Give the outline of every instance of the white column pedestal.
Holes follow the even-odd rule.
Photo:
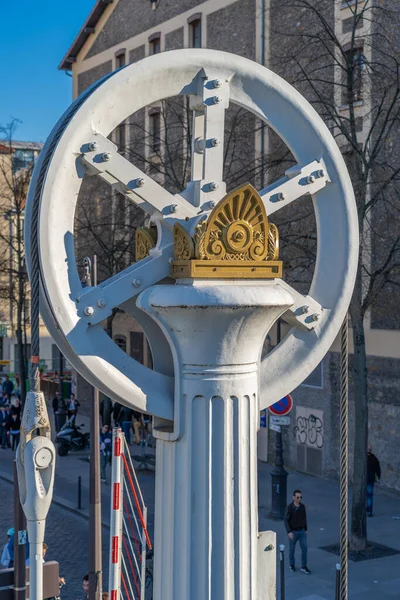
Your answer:
[[[258,555],[257,446],[256,435],[259,423],[258,374],[262,344],[269,329],[276,320],[293,302],[291,295],[275,281],[234,283],[214,282],[186,282],[173,286],[156,286],[142,293],[137,304],[155,319],[162,328],[170,344],[174,359],[175,379],[175,415],[173,427],[157,430],[155,531],[154,600],[258,600]]]

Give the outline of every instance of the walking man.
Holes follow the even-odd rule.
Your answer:
[[[380,480],[381,474],[381,470],[379,461],[376,456],[372,452],[372,447],[370,444],[368,447],[367,460],[367,513],[369,517],[373,517],[373,496],[375,480],[376,481]]]
[[[298,541],[301,549],[301,571],[308,575],[312,573],[307,566],[307,526],[306,507],[301,503],[302,495],[301,490],[295,490],[293,493],[293,502],[287,506],[286,512],[284,520],[289,540],[289,553],[290,571],[295,572],[295,548]]]

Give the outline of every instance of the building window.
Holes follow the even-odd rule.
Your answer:
[[[202,46],[201,38],[202,32],[201,23],[201,19],[196,19],[192,21],[191,22],[189,26],[190,28],[190,46],[193,48],[201,48]]]
[[[324,385],[323,380],[323,360],[317,366],[311,373],[304,381],[300,386],[310,387],[319,389],[323,389]]]
[[[161,117],[160,112],[156,111],[152,111],[149,115],[149,139],[150,137],[149,143],[151,152],[156,153],[160,151],[161,142],[160,138],[161,126]]]
[[[123,335],[118,335],[114,336],[114,341],[119,348],[125,352],[126,352],[127,345],[127,341],[125,336]]]
[[[13,154],[12,163],[13,167],[13,171],[16,172],[22,169],[32,168],[34,166],[35,158],[35,154],[33,150],[26,150],[22,149],[20,150],[16,150]]]
[[[190,40],[189,38],[190,47],[195,48],[202,48],[202,41],[201,39],[202,35],[201,18],[196,18],[189,22],[189,28]]]
[[[365,58],[362,47],[357,48],[351,48],[345,52],[346,60],[346,67],[343,75],[344,79],[343,84],[343,97],[342,102],[347,105],[351,102],[358,102],[363,100],[363,72],[365,68]]]
[[[161,45],[160,34],[158,33],[149,37],[150,52],[150,56],[151,55],[157,54],[161,52]]]
[[[130,353],[131,357],[138,361],[139,363],[143,364],[144,354],[144,337],[142,332],[130,332]]]
[[[116,69],[119,69],[125,66],[126,64],[125,50],[116,55]]]

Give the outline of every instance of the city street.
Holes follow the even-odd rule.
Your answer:
[[[60,574],[66,578],[68,585],[62,589],[62,598],[76,600],[82,597],[81,579],[87,571],[88,551],[88,493],[89,465],[83,456],[72,455],[57,459],[57,470],[53,505],[48,516],[46,541],[49,546],[48,558],[60,561]],[[319,548],[338,541],[339,521],[339,489],[337,483],[289,471],[288,484],[288,501],[294,488],[302,489],[303,500],[308,510],[309,534],[309,566],[313,574],[307,578],[299,570],[295,573],[289,573],[286,553],[286,600],[333,600],[335,587],[335,566],[339,558]],[[390,557],[354,563],[350,562],[350,600],[390,600],[397,597],[400,584],[398,569],[399,556]],[[380,494],[378,489],[375,500],[375,517],[369,520],[369,539],[400,551],[400,501]],[[288,545],[283,523],[268,519],[271,492],[270,479],[271,466],[264,463],[259,463],[259,516],[260,530],[277,529],[277,547],[283,542],[288,552]],[[2,508],[0,519],[0,530],[5,537],[5,532],[12,524],[12,451],[2,449],[0,456],[0,500]],[[102,484],[103,516],[103,566],[105,587],[107,584],[108,558],[109,484]],[[151,532],[154,512],[154,471],[139,471],[138,476],[149,510],[149,523]],[[77,482],[79,474],[82,478],[82,511],[77,509]],[[297,548],[297,566],[300,558],[299,548]]]

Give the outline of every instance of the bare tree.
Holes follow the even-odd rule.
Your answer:
[[[10,323],[11,329],[15,331],[17,342],[17,351],[20,381],[21,397],[24,402],[26,391],[27,367],[27,327],[29,323],[29,296],[28,281],[25,263],[25,255],[23,237],[24,216],[27,192],[32,172],[33,165],[17,165],[14,159],[14,138],[19,122],[14,118],[10,123],[0,126],[0,209],[2,220],[0,227],[0,277],[2,281],[0,288],[0,300],[3,306],[3,312],[8,312],[7,319]]]
[[[360,232],[359,266],[350,311],[354,350],[351,366],[353,381],[352,392],[355,408],[355,425],[351,538],[352,548],[366,549],[367,537],[366,510],[366,488],[368,425],[368,382],[365,334],[365,319],[370,310],[391,302],[389,291],[400,284],[400,232],[399,221],[400,165],[398,157],[399,149],[396,133],[400,125],[400,57],[398,35],[400,20],[399,8],[394,2],[376,3],[371,0],[341,2],[348,12],[346,19],[339,20],[335,12],[335,3],[330,0],[287,0],[271,7],[271,52],[272,68],[281,73],[309,99],[334,134],[347,164],[355,192]]]

